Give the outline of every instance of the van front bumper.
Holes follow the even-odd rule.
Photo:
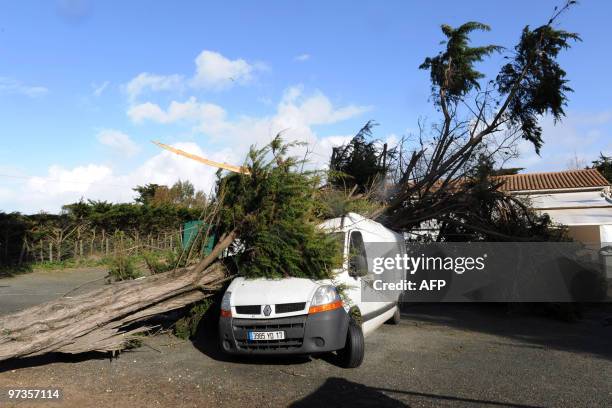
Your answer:
[[[338,350],[344,348],[348,329],[349,317],[346,311],[341,308],[335,310],[306,315],[267,319],[248,319],[228,317],[220,317],[219,332],[221,347],[224,352],[235,354],[268,355],[291,354],[313,354]],[[285,340],[261,341],[248,341],[248,331],[281,331],[285,332]]]

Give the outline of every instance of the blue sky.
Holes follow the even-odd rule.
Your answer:
[[[417,70],[424,57],[437,54],[442,37],[439,27],[444,22],[455,26],[471,19],[491,24],[492,32],[475,34],[473,43],[493,43],[513,47],[524,24],[536,25],[546,20],[558,2],[515,1],[511,7],[492,1],[440,1],[433,3],[400,1],[218,2],[190,1],[167,2],[62,0],[0,2],[0,211],[58,211],[62,204],[84,198],[124,201],[132,199],[131,186],[151,182],[168,184],[186,177],[200,188],[210,190],[215,171],[160,151],[148,141],[157,139],[218,160],[239,163],[251,143],[264,143],[280,130],[287,129],[286,138],[308,140],[314,147],[313,161],[323,165],[332,146],[346,140],[369,119],[377,120],[376,137],[391,141],[415,131],[419,116],[434,121],[437,116],[430,106],[428,72]],[[573,156],[588,162],[601,152],[612,153],[612,86],[606,81],[612,62],[607,31],[612,8],[611,2],[585,1],[561,18],[562,28],[580,33],[584,41],[562,55],[561,61],[575,90],[566,109],[568,117],[556,126],[544,118],[545,145],[539,158],[528,145],[521,145],[522,157],[515,162],[531,171],[563,170]],[[502,59],[496,58],[480,67],[484,72],[494,73]]]

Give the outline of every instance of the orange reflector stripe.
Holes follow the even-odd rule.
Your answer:
[[[308,313],[311,314],[328,311],[334,310],[340,308],[342,308],[342,300],[338,300],[331,303],[315,306],[311,306]]]
[[[232,317],[232,313],[231,310],[225,310],[221,309],[221,314],[220,312],[221,317]]]

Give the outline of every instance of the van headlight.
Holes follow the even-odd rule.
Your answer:
[[[221,317],[232,317],[231,306],[230,299],[231,301],[231,292],[227,291],[224,295],[221,302]]]
[[[338,293],[335,287],[331,285],[326,285],[318,287],[315,292],[311,301],[309,310],[309,314],[317,313],[337,309],[342,307],[342,302]]]

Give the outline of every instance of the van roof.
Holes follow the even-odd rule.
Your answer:
[[[323,229],[330,232],[345,232],[356,229],[369,233],[371,239],[378,240],[382,242],[392,239],[393,240],[397,239],[398,234],[379,223],[356,213],[350,212],[343,216],[327,220],[320,224],[319,228]]]
[[[367,218],[357,213],[350,212],[346,214],[346,215],[327,220],[320,224],[319,223],[319,228],[327,230],[343,231],[355,228],[358,224],[369,223],[379,224],[374,221]]]

